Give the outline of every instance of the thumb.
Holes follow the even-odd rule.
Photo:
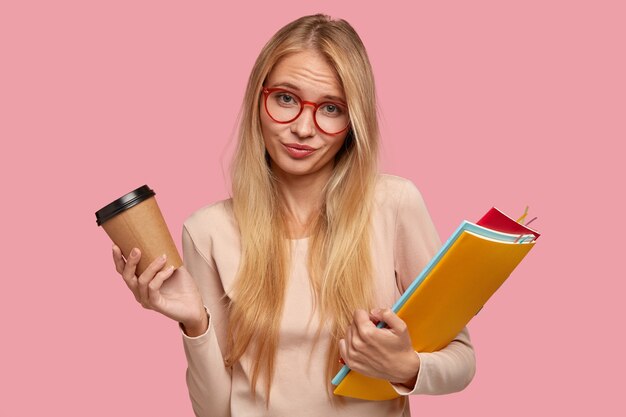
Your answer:
[[[378,322],[383,321],[382,314],[382,309],[378,308],[375,308],[370,311],[370,320],[376,324],[378,324]]]
[[[390,309],[385,309],[381,311],[381,315],[382,319],[387,325],[394,333],[401,333],[407,330],[407,324]]]

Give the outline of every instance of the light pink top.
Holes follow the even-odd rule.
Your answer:
[[[291,270],[280,331],[280,339],[275,362],[275,371],[268,410],[266,410],[263,383],[257,384],[257,396],[255,401],[250,392],[251,359],[247,354],[230,369],[224,367],[222,353],[226,347],[226,333],[228,322],[225,307],[225,296],[231,292],[241,256],[238,232],[229,199],[199,209],[185,221],[183,229],[184,264],[196,281],[210,316],[210,324],[206,333],[197,337],[188,337],[183,332],[183,341],[188,364],[186,379],[193,408],[198,417],[227,417],[278,416],[282,417],[357,416],[405,417],[410,415],[406,394],[444,394],[461,390],[469,384],[475,372],[475,357],[466,328],[445,348],[435,353],[419,353],[421,365],[416,384],[412,392],[403,387],[394,387],[403,396],[398,399],[379,402],[347,399],[342,407],[333,406],[327,395],[328,381],[324,374],[328,334],[322,333],[322,339],[315,347],[313,342],[318,321],[312,303],[313,299],[306,266],[308,239],[292,240]],[[376,188],[372,243],[377,303],[379,307],[390,307],[439,249],[441,243],[419,192],[409,180],[381,174]]]

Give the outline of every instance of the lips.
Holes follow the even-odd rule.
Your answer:
[[[312,154],[316,149],[306,145],[290,143],[288,144],[283,144],[283,145],[287,152],[292,158],[299,159],[304,158]]]
[[[284,144],[284,146],[295,149],[300,150],[312,151],[317,150],[307,145],[300,144],[294,143],[287,143],[289,144]]]

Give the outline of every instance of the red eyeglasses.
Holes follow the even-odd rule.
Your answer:
[[[280,88],[267,88],[263,88],[265,110],[271,119],[278,123],[285,124],[290,123],[297,119],[302,113],[305,105],[313,106],[314,123],[320,131],[329,135],[335,135],[343,132],[349,127],[350,121],[347,107],[344,104],[335,102],[328,102],[316,103],[303,100],[294,93],[288,90]]]

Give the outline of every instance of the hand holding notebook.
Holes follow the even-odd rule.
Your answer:
[[[349,361],[351,369],[360,369],[367,368],[370,375],[383,379],[410,385],[410,381],[414,380],[420,365],[420,360],[413,349],[407,327],[405,322],[401,319],[390,309],[375,309],[369,312],[359,309],[354,312],[353,323],[348,329],[344,338],[339,341],[339,350],[341,358]],[[383,322],[387,325],[383,329],[379,324]]]

